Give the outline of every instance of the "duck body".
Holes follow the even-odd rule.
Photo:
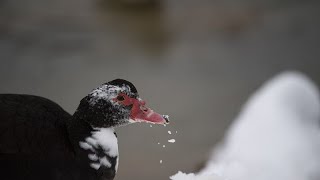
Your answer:
[[[0,169],[1,176],[11,180],[29,179],[36,180],[40,179],[53,180],[111,180],[115,177],[118,166],[118,149],[117,138],[113,128],[137,121],[144,120],[142,114],[135,110],[136,117],[132,115],[135,107],[133,104],[138,97],[133,85],[125,80],[116,80],[105,84],[93,90],[89,95],[82,99],[78,108],[73,115],[69,114],[58,105],[52,101],[42,97],[29,95],[9,94],[0,94],[0,161],[2,165]],[[160,115],[155,113],[150,109],[138,103],[139,109],[144,109],[145,115],[156,117],[145,121],[160,121]],[[112,87],[119,90],[106,91],[107,87]],[[124,87],[131,89],[124,92]],[[124,101],[131,101],[127,103]]]
[[[68,125],[71,124],[72,116],[55,103],[47,99],[37,96],[10,94],[2,94],[0,97],[0,115],[1,119],[0,124],[1,129],[0,142],[1,140],[0,153],[0,161],[2,165],[1,172],[2,176],[11,179],[50,179],[55,180],[72,179],[85,179],[89,180],[100,179],[104,176],[111,180],[115,175],[116,157],[111,157],[114,165],[110,168],[101,168],[100,171],[90,167],[91,162],[88,156],[89,149],[82,149],[74,146],[69,137],[68,129]],[[91,136],[92,128],[86,124],[82,124],[83,128],[77,121],[77,126],[72,128],[78,130],[78,137],[80,142]],[[103,153],[103,151],[97,147],[94,151],[100,152],[100,156],[109,156]]]

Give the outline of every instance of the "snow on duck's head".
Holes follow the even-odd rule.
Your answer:
[[[150,109],[145,106],[146,102],[139,98],[137,90],[134,85],[130,82],[122,79],[115,79],[115,80],[105,83],[93,90],[81,101],[78,111],[82,111],[85,118],[88,123],[92,126],[96,128],[107,127],[111,127],[123,125],[136,122],[145,122],[161,124],[168,123],[168,119]]]

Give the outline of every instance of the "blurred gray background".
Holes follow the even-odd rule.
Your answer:
[[[172,122],[169,126],[155,126],[151,127],[147,124],[137,124],[117,129],[120,149],[120,162],[117,180],[137,179],[142,180],[163,180],[180,170],[187,172],[196,171],[205,161],[211,150],[219,141],[249,95],[253,92],[265,81],[281,71],[288,70],[297,70],[305,73],[320,85],[320,2],[315,0],[188,0],[19,0],[0,0],[0,93],[19,93],[39,95],[55,101],[70,113],[74,112],[79,102],[90,90],[103,83],[116,78],[124,78],[134,83],[143,99],[147,101],[148,105],[160,113],[169,114]],[[175,138],[177,143],[171,144],[166,141],[171,138]],[[166,144],[166,149],[156,143]],[[179,133],[168,134],[168,130]]]

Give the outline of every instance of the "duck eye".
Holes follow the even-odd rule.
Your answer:
[[[117,96],[117,100],[120,101],[124,101],[125,99],[122,95],[118,95],[120,96]]]

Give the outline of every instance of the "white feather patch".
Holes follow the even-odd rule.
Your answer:
[[[91,136],[86,138],[85,137],[85,142],[79,142],[79,146],[83,149],[85,150],[89,150],[93,152],[92,154],[88,154],[88,158],[92,161],[98,161],[99,159],[99,162],[90,163],[90,166],[95,169],[98,170],[101,166],[102,165],[110,168],[112,166],[110,162],[107,157],[108,156],[98,157],[96,154],[95,148],[101,147],[103,149],[104,153],[105,154],[111,157],[117,157],[115,168],[117,172],[118,164],[118,147],[117,138],[114,133],[114,129],[112,128],[97,128],[93,131]]]

